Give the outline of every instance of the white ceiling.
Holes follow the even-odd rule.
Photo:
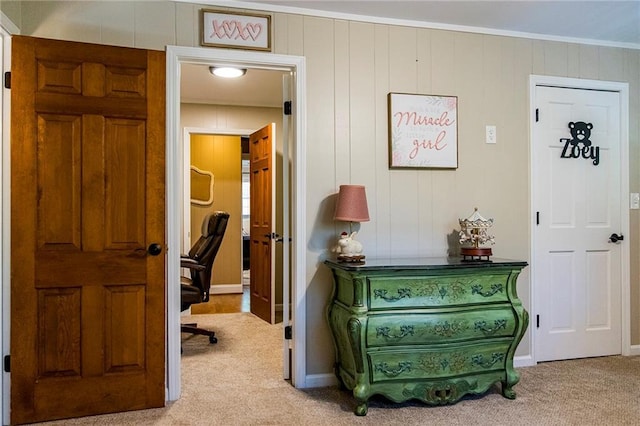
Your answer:
[[[204,65],[190,64],[183,64],[181,68],[181,101],[191,103],[203,103],[225,105],[268,107],[282,107],[282,71],[255,69],[248,69],[244,76],[232,80],[214,76],[209,71],[209,67]]]
[[[466,1],[453,0],[445,1],[380,1],[358,0],[328,1],[300,0],[281,1],[273,0],[256,0],[249,2],[231,0],[219,1],[211,0],[202,2],[211,6],[259,9],[272,12],[300,13],[348,19],[359,19],[377,22],[409,21],[414,24],[434,28],[445,28],[494,34],[507,34],[546,39],[573,40],[585,43],[640,49],[640,0],[614,1],[583,1],[575,0],[553,1],[540,0],[536,1],[488,1],[484,0]],[[186,64],[182,67],[181,90],[183,102],[280,107],[282,103],[281,88],[281,72],[277,71],[249,69],[244,77],[234,80],[219,79],[210,75],[207,66]]]

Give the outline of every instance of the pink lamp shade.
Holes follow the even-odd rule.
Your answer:
[[[369,215],[365,189],[365,187],[361,185],[340,185],[340,188],[337,200],[334,220],[354,222],[365,222],[370,220]]]

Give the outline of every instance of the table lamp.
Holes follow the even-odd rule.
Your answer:
[[[351,229],[354,222],[365,222],[370,220],[366,196],[365,187],[361,185],[341,185],[337,199],[334,219],[338,221],[348,221],[350,225],[349,232],[342,232],[334,251],[338,253],[338,260],[347,262],[362,262],[365,257],[362,253],[363,249],[361,242],[355,240],[356,232]]]

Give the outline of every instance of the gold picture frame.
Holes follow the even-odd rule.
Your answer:
[[[213,204],[214,198],[213,199],[214,180],[214,176],[212,172],[200,169],[192,165],[190,166],[191,192],[191,203],[196,205],[205,206]]]

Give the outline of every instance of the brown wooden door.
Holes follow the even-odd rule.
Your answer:
[[[273,226],[274,221],[273,180],[275,173],[274,168],[275,124],[270,124],[250,135],[250,203],[251,207],[250,218],[250,308],[251,312],[267,322],[274,323],[275,318],[272,303],[274,299],[273,280],[273,265],[275,253],[274,249]]]
[[[164,149],[165,145],[165,53],[17,36],[12,41],[11,236],[11,423],[21,423],[163,406],[165,399],[165,281]],[[147,247],[157,242],[163,250],[159,256],[148,255]]]

